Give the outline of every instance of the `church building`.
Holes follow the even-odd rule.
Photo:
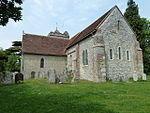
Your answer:
[[[132,74],[136,74],[140,77],[143,73],[143,60],[142,51],[140,47],[139,43],[136,38],[136,35],[130,26],[117,6],[115,6],[112,8],[102,16],[82,31],[78,33],[73,37],[70,40],[68,32],[60,33],[56,28],[56,32],[50,32],[48,36],[41,36],[29,34],[24,34],[22,43],[22,61],[21,70],[25,77],[26,78],[34,77],[37,78],[42,78],[47,76],[48,69],[53,68],[58,72],[62,72],[66,69],[71,71],[75,73],[76,77],[87,80],[97,82],[105,82],[106,80],[119,81],[121,80],[126,81],[134,76]]]

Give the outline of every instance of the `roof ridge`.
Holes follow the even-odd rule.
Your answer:
[[[75,35],[73,38],[76,38],[74,40],[69,43],[67,48],[65,49],[67,49],[79,42],[86,38],[86,37],[92,33],[96,30],[97,30],[97,29],[106,19],[115,8],[116,7],[118,7],[116,5],[113,7],[104,14],[91,24],[80,32],[80,33]]]
[[[34,34],[25,33],[24,35],[23,33],[23,36],[28,35],[35,36],[47,38],[50,38],[63,40],[71,40],[69,39],[61,37],[51,36],[38,35]],[[38,37],[36,37],[36,38],[37,38]]]

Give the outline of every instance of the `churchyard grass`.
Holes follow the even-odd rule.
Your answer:
[[[133,81],[127,83],[125,82],[113,83],[109,82],[105,83],[95,83],[87,81],[80,81],[80,83],[72,84],[48,84],[46,80],[44,79],[39,80],[29,79],[31,80],[26,80],[23,84],[15,85],[1,85],[0,88],[0,113],[150,113],[150,80],[144,81],[133,82]]]

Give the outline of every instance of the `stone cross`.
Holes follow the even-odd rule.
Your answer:
[[[56,83],[56,73],[54,69],[50,69],[48,72],[48,82],[53,84]]]

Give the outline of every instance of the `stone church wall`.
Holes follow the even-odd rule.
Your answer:
[[[125,80],[133,76],[133,73],[139,74],[136,69],[135,68],[135,67],[139,69],[137,70],[142,70],[142,65],[143,65],[142,61],[140,61],[140,64],[134,63],[136,59],[135,59],[134,55],[136,54],[136,55],[141,58],[138,59],[142,59],[142,57],[135,53],[137,53],[137,48],[139,48],[140,47],[135,47],[134,43],[136,42],[136,38],[135,40],[132,36],[135,34],[133,32],[128,25],[121,14],[117,8],[109,15],[109,16],[101,26],[100,26],[99,30],[101,31],[101,35],[103,38],[105,46],[106,59],[106,63],[107,77],[115,81],[120,80],[120,79]],[[120,46],[121,55],[121,59],[119,59],[119,48]],[[110,59],[110,49],[112,49],[112,59]],[[129,59],[127,59],[127,50],[129,53]],[[140,74],[142,74],[142,71],[141,72]]]
[[[21,72],[25,75],[25,79],[31,78],[31,74],[33,77],[33,74],[35,78],[47,78],[47,76],[49,69],[55,69],[57,73],[61,73],[65,70],[67,62],[65,61],[67,60],[66,56],[52,56],[40,55],[24,54],[22,56],[22,61]],[[40,63],[42,57],[44,60],[44,68],[40,68]]]
[[[116,8],[113,11],[107,18],[100,26],[95,34],[87,38],[80,42],[76,45],[70,48],[67,52],[68,54],[67,58],[68,66],[67,64],[68,69],[73,70],[77,70],[79,69],[80,78],[92,81],[99,82],[105,82],[107,78],[108,79],[114,81],[119,81],[121,80],[126,81],[130,78],[133,77],[133,74],[138,74],[136,75],[141,76],[143,73],[143,67],[142,52],[139,45],[138,41],[137,41],[134,33],[127,23],[120,11]],[[88,54],[88,65],[83,65],[83,50],[87,50]],[[112,50],[112,58],[110,58],[110,50]]]

